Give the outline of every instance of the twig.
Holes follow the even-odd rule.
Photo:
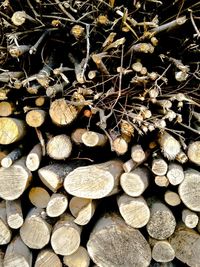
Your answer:
[[[84,64],[82,71],[82,77],[84,77],[85,70],[86,70],[89,59],[90,48],[90,44],[89,35],[90,26],[88,23],[86,26],[86,35],[87,49],[86,56]]]
[[[47,35],[50,33],[50,30],[46,30],[41,36],[35,44],[35,45],[32,46],[29,51],[30,54],[35,54],[36,53],[39,46]]]
[[[192,14],[192,10],[190,9],[187,10],[190,12],[190,18],[193,26],[196,32],[198,39],[200,36],[200,32],[197,27]]]
[[[67,11],[66,10],[63,6],[63,4],[58,0],[54,0],[55,3],[58,4],[59,7],[66,16],[70,19],[75,21],[75,18]]]

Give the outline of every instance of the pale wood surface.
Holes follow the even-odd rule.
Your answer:
[[[117,138],[113,140],[112,144],[112,148],[117,154],[118,155],[124,155],[128,150],[128,145],[127,141],[123,138],[121,137],[117,137]]]
[[[176,206],[180,204],[181,202],[180,195],[179,197],[178,193],[175,192],[170,190],[167,190],[164,195],[164,199],[167,204],[171,206]]]
[[[47,154],[52,158],[58,160],[63,160],[69,157],[72,151],[72,144],[70,139],[71,138],[64,134],[63,134],[52,137],[50,140],[49,140],[46,147],[47,151]]]
[[[27,168],[31,171],[36,171],[39,167],[40,163],[42,159],[42,149],[41,144],[36,144],[32,149],[27,156],[26,160],[26,164]]]
[[[71,267],[89,267],[90,262],[90,258],[87,251],[84,247],[80,246],[75,253],[72,254],[67,256],[64,256],[63,261],[66,266]]]
[[[195,141],[196,142],[192,142],[190,145],[189,143],[187,154],[190,161],[198,165],[200,165],[200,141]]]
[[[14,106],[12,102],[5,101],[1,101],[3,102],[0,102],[0,116],[6,117],[11,115],[12,114],[14,110]]]
[[[34,109],[27,112],[26,117],[26,123],[31,127],[38,127],[42,126],[42,125],[45,121],[46,116],[47,114],[44,110],[40,109]]]
[[[24,221],[23,216],[21,204],[21,200],[19,199],[15,199],[17,200],[7,200],[6,202],[6,206],[7,222],[10,228],[15,229],[17,229],[21,227]]]
[[[15,142],[21,140],[24,136],[26,132],[26,129],[24,121],[18,119],[7,117],[4,117],[0,118],[0,144],[7,145]]]
[[[152,258],[157,262],[166,263],[172,261],[175,257],[175,252],[173,248],[170,243],[166,240],[158,241],[160,240],[154,240],[150,239],[150,244],[152,244]]]
[[[167,172],[168,168],[168,164],[167,163],[164,159],[160,158],[156,159],[153,159],[152,164],[152,165],[151,169],[154,174],[158,176],[164,176]]]
[[[34,267],[61,267],[63,266],[60,259],[59,258],[53,251],[52,249],[42,249],[38,254],[36,259]]]
[[[6,203],[4,200],[0,202],[0,245],[4,245],[9,243],[11,239],[12,233],[7,223],[6,205]]]
[[[145,267],[149,266],[151,259],[151,252],[150,247],[148,243],[143,236],[140,231],[129,226],[124,222],[122,218],[117,215],[111,214],[107,214],[99,220],[93,230],[90,236],[89,240],[87,244],[87,249],[89,254],[91,258],[97,266],[102,267],[110,267],[129,266],[135,267],[139,266],[141,267]]]
[[[175,159],[175,158],[179,152],[180,152],[181,148],[179,141],[177,140],[171,135],[165,131],[161,133],[160,132],[159,139],[158,139],[161,149],[161,150],[163,154],[167,159],[171,160]]]
[[[77,116],[78,112],[76,108],[72,105],[71,104],[67,104],[65,99],[58,99],[52,102],[50,107],[49,114],[53,122],[54,123],[59,126],[63,126],[71,124],[75,119]]]
[[[104,146],[106,144],[107,140],[107,136],[103,134],[98,133],[93,131],[86,131],[86,133],[85,131],[81,137],[83,144],[89,147]]]
[[[75,218],[68,214],[64,214],[66,215],[61,216],[60,220],[54,225],[51,238],[51,245],[55,253],[63,256],[72,254],[77,250],[80,245],[80,240],[81,228],[78,226],[73,222],[74,219]]]
[[[78,128],[74,130],[71,135],[71,138],[73,142],[79,145],[79,144],[83,143],[82,139],[82,135],[88,130],[84,128]]]
[[[139,163],[143,162],[145,160],[146,156],[146,155],[141,145],[137,144],[137,145],[132,146],[131,151],[131,157],[134,162]]]
[[[121,215],[124,219],[126,223],[134,228],[140,228],[145,226],[149,220],[150,218],[150,211],[148,206],[145,200],[142,196],[138,197],[131,197],[125,194],[124,194],[119,197],[118,197],[117,201],[119,209]]]
[[[68,206],[68,201],[67,196],[61,193],[55,193],[53,194],[52,194],[47,204],[46,211],[48,216],[51,217],[57,217],[63,214],[66,210]]]
[[[173,236],[169,239],[170,243],[175,251],[175,254],[177,259],[191,267],[198,267],[200,262],[200,236],[195,230],[187,228],[187,227],[183,225],[179,225],[181,226],[177,227],[175,232]]]
[[[27,247],[21,239],[20,236],[16,236],[7,247],[5,254],[4,263],[4,267],[14,267],[18,266],[23,267],[32,267],[32,254],[28,247]]]
[[[128,173],[123,173],[120,178],[120,183],[122,188],[127,195],[134,197],[140,196],[145,190],[148,186],[149,182],[149,174],[148,170],[144,167],[138,167],[132,171]]]
[[[32,208],[26,218],[24,223],[20,229],[20,235],[23,241],[29,248],[36,249],[40,249],[47,245],[49,243],[51,232],[51,226],[46,220],[42,218],[42,214],[43,210],[38,208]]]
[[[153,200],[151,204],[150,205],[150,212],[151,214],[150,219],[146,226],[148,234],[152,237],[159,240],[163,240],[168,238],[169,237],[174,233],[176,225],[176,221],[174,216],[169,208],[164,204],[159,201]]]
[[[26,168],[25,163],[25,158],[21,158],[21,159],[17,161],[10,167],[9,168],[5,168],[1,167],[0,170],[0,185],[1,183],[0,190],[0,197],[6,200],[13,200],[19,198],[23,193],[30,183],[32,176],[31,171]]]
[[[133,169],[137,167],[137,163],[135,162],[131,159],[127,161],[123,164],[123,168],[125,172],[129,172],[133,170]]]
[[[185,206],[194,211],[200,212],[200,193],[199,195],[200,189],[200,172],[197,171],[193,169],[189,169],[185,171],[185,177],[183,181],[179,186],[178,191],[181,199]]]
[[[199,218],[198,214],[188,209],[183,209],[182,212],[182,220],[186,226],[186,227],[190,228],[194,228],[198,225],[199,219]]]
[[[162,187],[167,187],[169,185],[169,181],[167,177],[165,176],[155,176],[155,179],[154,180],[156,185]]]
[[[184,173],[183,168],[180,164],[174,163],[169,163],[168,170],[167,174],[166,175],[170,183],[170,184],[175,185],[177,185],[181,183],[184,179]]]
[[[104,163],[91,165],[83,167],[79,167],[67,175],[64,181],[64,187],[66,191],[70,194],[74,196],[86,198],[98,199],[107,196],[117,193],[119,190],[119,178],[123,171],[122,167],[123,163],[117,160],[112,160],[114,161],[109,161]]]
[[[17,148],[12,151],[1,160],[1,166],[5,168],[8,168],[9,167],[17,160],[22,156],[22,150],[21,148]]]
[[[45,188],[41,187],[32,187],[30,191],[29,192],[29,199],[30,201],[35,207],[40,208],[46,208],[48,203],[50,199],[50,196],[48,192]]]

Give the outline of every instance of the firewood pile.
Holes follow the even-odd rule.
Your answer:
[[[200,56],[199,37],[200,1],[136,0],[131,1],[111,0],[82,1],[76,0],[33,0],[19,1],[3,0],[0,4],[0,193],[0,266],[9,267],[46,267],[53,266],[84,267],[95,266],[104,267],[187,266],[196,267],[200,266],[200,97]]]

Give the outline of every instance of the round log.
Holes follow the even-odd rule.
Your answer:
[[[0,144],[6,145],[11,144],[22,139],[24,136],[26,132],[26,129],[24,121],[18,119],[7,117],[4,117],[0,118]]]
[[[62,216],[58,222],[54,226],[51,238],[51,245],[55,253],[61,255],[65,256],[66,255],[70,255],[74,253],[79,248],[80,244],[80,240],[81,228],[78,226],[73,222],[74,218],[71,215],[67,214]]]
[[[181,183],[184,179],[184,173],[183,168],[180,164],[174,163],[170,163],[168,167],[168,171],[166,175],[170,183],[170,184],[175,185],[177,185]]]
[[[123,164],[123,170],[126,172],[130,172],[135,168],[136,168],[138,164],[136,163],[131,159],[127,161]]]
[[[104,146],[106,144],[107,140],[107,136],[103,134],[98,133],[93,131],[87,131],[85,132],[84,132],[81,138],[84,145],[88,146],[89,147]]]
[[[5,254],[4,261],[4,267],[14,267],[18,266],[23,267],[31,267],[32,265],[32,254],[28,247],[24,244],[20,237],[21,236],[16,236],[12,241],[7,247]]]
[[[138,229],[135,229],[125,224],[122,218],[117,215],[113,214],[107,214],[99,220],[95,226],[89,238],[87,245],[87,249],[90,256],[93,261],[98,267],[104,267],[113,266],[111,267],[128,266],[136,266],[144,267],[149,266],[151,259],[151,252],[150,247],[148,243]]]
[[[52,137],[48,142],[47,145],[47,153],[49,156],[50,157],[56,160],[63,160],[69,157],[72,151],[72,144],[70,139],[67,135],[63,134]]]
[[[1,160],[1,166],[5,168],[9,168],[12,164],[22,156],[22,150],[21,148],[17,148],[12,151]]]
[[[171,237],[170,237],[169,241],[175,251],[176,258],[182,262],[183,263],[188,264],[186,265],[191,267],[198,266],[199,266],[200,260],[200,236],[197,232],[192,229],[187,228],[186,226],[181,225],[177,227],[175,232],[173,236]]]
[[[135,198],[129,196],[125,194],[124,194],[119,197],[118,197],[117,201],[119,208],[119,210],[121,215],[124,219],[126,223],[134,228],[141,228],[145,226],[149,220],[150,216],[150,211],[148,206],[145,200],[142,196]]]
[[[21,201],[20,199],[15,199],[17,200],[7,200],[6,202],[6,206],[7,222],[10,228],[15,229],[17,229],[21,227],[24,221],[22,212]]]
[[[167,204],[171,206],[176,206],[180,204],[181,202],[180,196],[175,192],[169,190],[167,191],[166,191],[164,195],[164,199]]]
[[[13,200],[19,198],[23,193],[30,183],[32,176],[31,172],[26,168],[25,163],[25,158],[21,158],[21,159],[15,162],[12,166],[8,168],[4,168],[2,166],[0,169],[0,185],[1,183],[0,192],[0,197],[6,200]]]
[[[146,155],[141,145],[137,144],[139,145],[136,145],[132,146],[131,151],[131,157],[134,162],[139,163],[143,162],[145,160],[146,156]]]
[[[145,190],[148,186],[149,182],[149,174],[148,170],[144,167],[138,167],[132,171],[128,173],[123,173],[120,178],[120,183],[122,188],[126,194],[133,197],[137,197],[141,195]]]
[[[74,143],[78,145],[79,145],[84,142],[82,140],[82,135],[88,130],[84,128],[79,128],[75,130],[74,130],[71,135],[71,138]]]
[[[67,104],[65,99],[57,99],[51,103],[49,111],[50,116],[53,122],[54,123],[59,126],[65,126],[71,124],[76,118],[78,114],[78,110],[72,105],[71,104]]]
[[[29,192],[29,199],[30,201],[35,207],[40,208],[46,208],[48,203],[50,199],[50,196],[47,190],[41,187],[32,187],[30,191]]]
[[[75,217],[75,218],[74,222],[79,225],[86,225],[91,219],[95,211],[96,205],[96,203],[91,199],[81,198],[77,197],[73,197],[70,201],[69,206],[71,214]]]
[[[90,258],[87,251],[84,247],[80,246],[75,253],[72,254],[67,256],[64,256],[63,261],[66,266],[71,267],[89,267],[90,263]]]
[[[33,208],[29,213],[26,218],[24,223],[20,229],[20,235],[23,241],[29,248],[36,249],[41,249],[48,244],[49,240],[50,240],[51,230],[51,226],[43,219],[41,215],[44,211],[41,209],[37,208]]]
[[[165,157],[170,160],[174,160],[178,153],[180,152],[181,148],[179,141],[178,141],[171,135],[165,131],[161,133],[160,133],[158,141],[160,145],[161,149],[162,152]]]
[[[116,153],[118,155],[124,155],[128,150],[128,145],[127,141],[123,138],[121,137],[117,137],[112,143],[112,148]]]
[[[14,109],[14,107],[13,103],[5,101],[1,101],[3,102],[0,102],[0,116],[5,117],[9,116],[13,113]]]
[[[34,109],[27,112],[26,117],[26,123],[31,127],[40,127],[45,121],[46,115],[47,115],[45,111],[40,109]]]
[[[182,209],[182,220],[186,226],[186,227],[191,228],[195,228],[198,224],[199,220],[199,216],[197,215],[198,214],[188,209],[184,209],[183,211]]]
[[[187,153],[188,157],[191,162],[196,164],[199,165],[200,165],[200,141],[194,141],[196,142],[191,142],[193,143],[189,144]]]
[[[67,196],[61,193],[55,193],[53,194],[52,194],[46,208],[47,215],[50,217],[57,217],[63,214],[66,210],[68,206],[68,201]]]
[[[27,168],[31,171],[36,171],[39,167],[40,163],[42,159],[42,149],[41,144],[36,144],[33,148],[29,153],[27,156],[26,160],[26,164]]]
[[[77,168],[73,171],[69,173],[66,177],[64,181],[64,187],[66,191],[70,194],[74,196],[85,198],[98,199],[117,193],[119,190],[119,178],[123,171],[122,166],[122,162],[117,160],[112,160],[114,161],[109,161],[104,163],[91,165]]]
[[[169,185],[169,181],[167,177],[165,176],[155,176],[155,180],[154,180],[156,185],[162,187],[167,187]]]
[[[195,211],[200,212],[200,193],[199,195],[200,189],[200,172],[197,171],[193,169],[188,169],[190,170],[185,171],[185,177],[183,181],[179,186],[178,191],[181,199],[185,205],[187,207],[193,211]]]
[[[164,159],[160,158],[156,159],[153,159],[152,164],[152,165],[151,169],[154,174],[158,176],[164,176],[167,172],[168,168],[168,164],[167,163]]]
[[[54,250],[48,249],[42,249],[37,256],[34,267],[51,267],[49,266],[56,267],[61,267],[63,266],[60,259],[59,258],[53,251]]]
[[[12,235],[11,231],[7,223],[6,207],[6,203],[4,200],[0,202],[0,245],[4,245],[9,243],[11,239],[11,235]]]
[[[176,225],[176,221],[174,216],[168,207],[162,203],[158,201],[154,201],[156,202],[151,203],[150,210],[151,215],[146,227],[148,234],[152,237],[159,240],[163,240],[168,238],[169,237],[174,233]]]
[[[152,246],[152,258],[157,262],[158,262],[164,263],[172,261],[175,257],[175,252],[173,248],[170,243],[166,240],[159,241],[157,240],[150,240],[150,242]]]

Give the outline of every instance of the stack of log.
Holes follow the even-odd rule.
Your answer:
[[[56,267],[134,267],[157,266],[173,267],[182,265],[194,267],[200,266],[200,146],[199,61],[195,58],[199,51],[197,40],[200,34],[196,24],[199,4],[192,1],[174,1],[169,5],[168,1],[95,1],[42,1],[38,0],[14,1],[4,0],[0,6],[0,24],[2,41],[0,45],[0,247],[0,267],[48,267],[52,265]],[[182,34],[187,32],[189,36],[182,42]],[[176,49],[181,42],[181,49]]]

